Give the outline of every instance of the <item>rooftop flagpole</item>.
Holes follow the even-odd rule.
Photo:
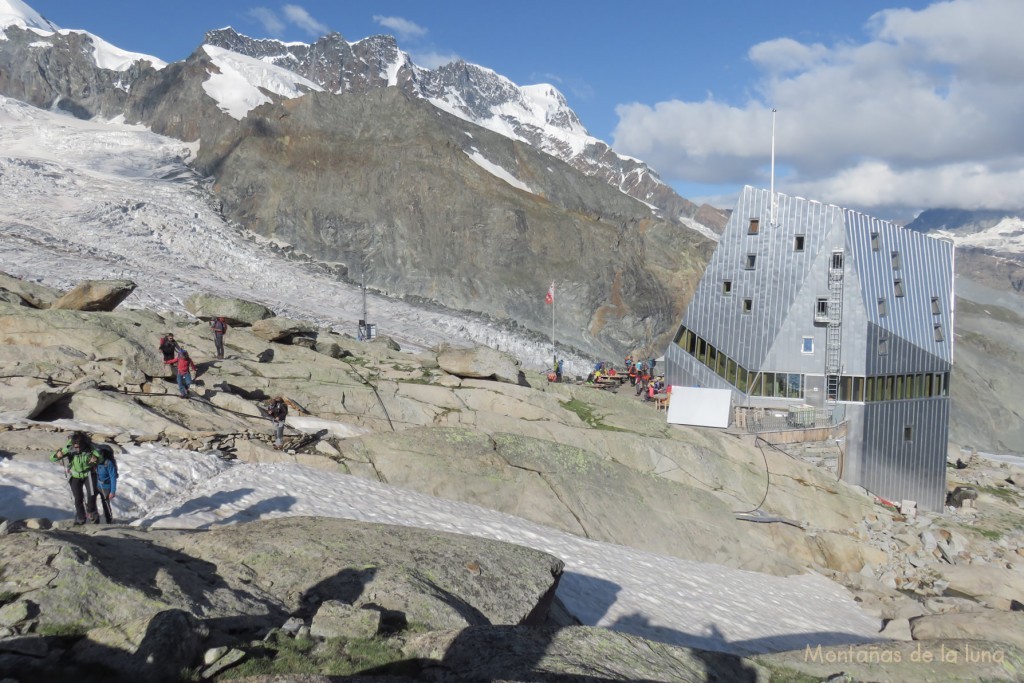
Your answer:
[[[776,109],[772,108],[772,115],[771,151],[770,190],[770,199],[771,203],[770,212],[770,225],[774,227],[776,224],[776,199],[774,189],[775,167],[775,133]]]

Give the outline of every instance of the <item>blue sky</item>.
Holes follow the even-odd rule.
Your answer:
[[[229,25],[248,35],[310,42],[326,31],[337,31],[350,41],[387,32],[423,67],[458,58],[491,68],[521,85],[548,81],[560,89],[590,132],[626,154],[645,160],[684,196],[727,207],[742,184],[767,185],[772,106],[777,108],[777,190],[862,209],[886,218],[907,219],[920,209],[941,206],[992,208],[1024,206],[1019,190],[1024,184],[1024,49],[1017,33],[1024,24],[1024,0],[952,0],[946,1],[816,0],[689,2],[653,0],[642,4],[522,0],[516,3],[411,0],[256,2],[177,0],[173,2],[33,0],[28,4],[61,27],[89,30],[119,47],[176,62],[200,46],[204,31]]]

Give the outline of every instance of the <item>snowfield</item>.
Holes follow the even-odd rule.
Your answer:
[[[441,499],[357,477],[289,464],[257,465],[222,461],[213,453],[198,453],[154,446],[138,446],[118,457],[120,475],[113,513],[133,526],[200,529],[287,515],[325,516],[445,531],[510,542],[549,553],[565,561],[565,571],[556,594],[572,614],[584,624],[624,631],[662,642],[742,654],[752,654],[801,648],[806,644],[844,644],[878,639],[879,621],[863,613],[844,588],[814,573],[784,578],[659,555],[627,547],[582,538],[475,505]],[[58,463],[0,459],[0,478],[20,494],[0,496],[0,516],[11,518],[36,516],[70,520],[70,492]]]

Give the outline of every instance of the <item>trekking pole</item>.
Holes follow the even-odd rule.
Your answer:
[[[71,497],[72,509],[75,510],[75,504],[74,491],[71,486],[70,465],[66,462],[65,457],[61,457],[57,462],[63,469],[65,474],[65,478],[69,488],[69,493]],[[60,452],[58,450],[55,454]]]

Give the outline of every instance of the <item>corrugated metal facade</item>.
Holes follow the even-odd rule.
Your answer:
[[[829,268],[836,265],[832,254],[838,254],[843,281],[840,338],[841,375],[860,378],[950,372],[952,353],[952,245],[859,213],[779,193],[773,222],[770,191],[746,187],[680,325],[750,372],[798,373],[804,376],[805,396],[801,400],[749,396],[674,343],[666,350],[666,378],[669,383],[731,389],[738,404],[751,405],[824,402],[826,333],[821,319],[815,320],[815,310],[829,295]],[[844,478],[887,498],[909,498],[930,509],[941,509],[944,499],[949,400],[945,392],[923,398],[895,398],[848,405],[849,432]]]

